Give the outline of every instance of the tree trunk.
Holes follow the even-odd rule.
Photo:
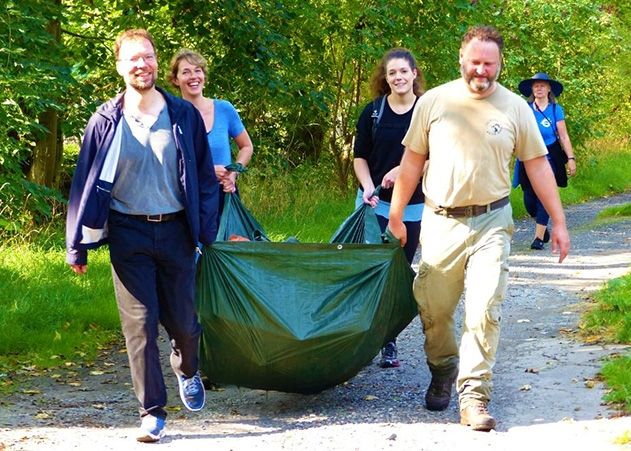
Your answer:
[[[50,110],[43,113],[39,116],[39,121],[48,131],[37,141],[33,157],[33,161],[29,175],[29,179],[39,184],[49,187],[56,187],[56,176],[61,163],[57,137],[58,125],[58,120],[57,111]]]
[[[33,162],[30,170],[28,176],[31,181],[48,187],[57,188],[57,177],[61,164],[61,159],[63,152],[63,141],[60,135],[60,125],[57,111],[51,109],[40,114],[39,119],[39,123],[48,130],[38,136],[33,156]],[[48,30],[56,42],[60,44],[61,38],[61,29],[59,20],[51,20],[48,25]],[[61,0],[55,0],[56,4],[61,4]]]

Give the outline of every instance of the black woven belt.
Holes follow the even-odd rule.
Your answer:
[[[446,208],[444,207],[433,207],[436,214],[440,214],[445,216],[458,217],[475,217],[503,207],[509,203],[509,196],[505,197],[486,205],[476,205],[461,207]]]
[[[141,220],[148,222],[155,222],[157,223],[171,221],[176,219],[182,216],[185,210],[182,210],[174,213],[161,214],[153,215],[135,215],[131,214],[127,215],[133,218]]]

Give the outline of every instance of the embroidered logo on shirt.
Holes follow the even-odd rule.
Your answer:
[[[487,122],[486,127],[486,133],[493,136],[499,135],[502,130],[502,125],[496,120],[491,120]]]
[[[549,128],[551,125],[550,121],[546,118],[543,118],[540,122],[541,125],[546,128]]]

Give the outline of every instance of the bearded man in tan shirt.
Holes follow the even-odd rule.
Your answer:
[[[415,108],[409,130],[403,141],[406,148],[394,188],[388,228],[404,244],[407,238],[401,214],[421,175],[426,202],[421,231],[422,260],[414,284],[414,292],[418,305],[425,335],[425,350],[432,379],[425,396],[428,410],[444,410],[448,407],[454,382],[458,392],[461,422],[475,430],[490,431],[497,423],[488,411],[492,385],[491,378],[499,339],[501,308],[507,285],[510,242],[514,227],[508,196],[510,192],[510,164],[513,154],[522,161],[535,190],[551,217],[554,225],[551,238],[553,252],[559,252],[559,263],[567,256],[570,243],[564,215],[550,166],[545,156],[547,151],[527,103],[497,82],[501,67],[503,39],[494,27],[483,26],[470,28],[462,39],[460,52],[461,78],[434,88],[420,98]],[[459,347],[455,334],[454,313],[463,291],[465,310],[463,333]]]

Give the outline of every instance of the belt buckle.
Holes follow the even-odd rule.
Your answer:
[[[148,222],[153,222],[157,223],[162,222],[163,218],[162,220],[163,215],[161,214],[157,215],[147,215],[147,217],[146,217]]]

